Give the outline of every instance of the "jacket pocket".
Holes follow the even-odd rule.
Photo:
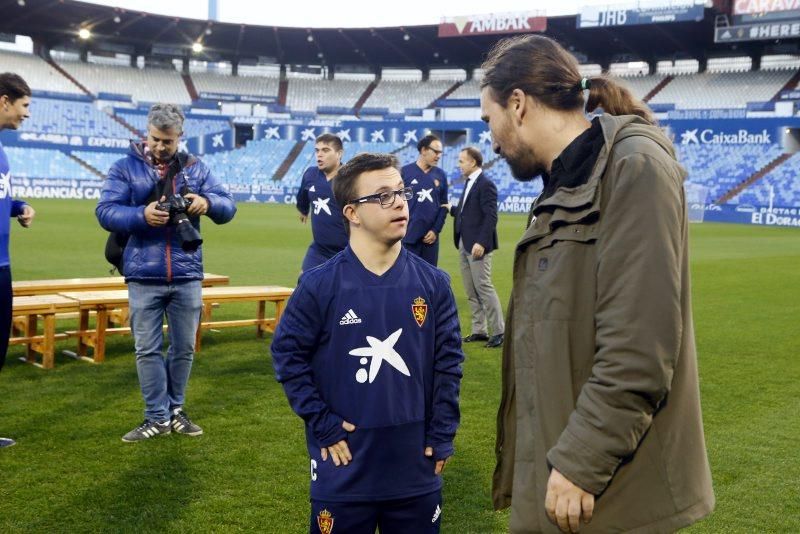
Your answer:
[[[593,318],[596,295],[596,225],[575,224],[562,226],[530,245],[528,249],[526,265],[526,283],[533,298],[529,301],[534,320],[574,320]]]
[[[552,247],[560,243],[583,244],[593,244],[596,240],[597,224],[572,224],[558,227],[551,233],[540,239],[536,244],[536,250],[541,251]]]

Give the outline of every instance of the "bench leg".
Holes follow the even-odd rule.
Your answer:
[[[202,345],[202,332],[203,328],[202,324],[204,320],[205,314],[204,310],[199,321],[197,328],[195,338],[195,347],[194,352],[197,353],[201,351]]]
[[[105,358],[106,330],[108,325],[108,310],[102,308],[97,310],[96,319],[96,332],[93,362],[98,363],[103,362]]]
[[[36,336],[38,327],[38,315],[30,315],[27,320],[27,322],[25,334],[28,338]],[[26,360],[30,363],[36,363],[36,352],[31,341],[26,344]]]
[[[265,314],[265,307],[266,303],[263,299],[257,302],[258,306],[257,311],[257,320],[259,321],[257,325],[257,338],[264,338],[264,332],[266,329],[264,324]]]
[[[55,339],[55,314],[49,314],[44,316],[43,315],[44,323],[44,337],[42,350],[43,366],[44,369],[52,369],[54,365]]]
[[[85,310],[80,310],[79,321],[79,332],[81,333],[88,332],[89,326],[89,309]],[[79,358],[83,358],[87,356],[88,346],[85,341],[83,335],[79,335],[78,340],[77,355]]]
[[[25,336],[26,331],[28,316],[17,316],[12,319],[12,323],[11,336],[14,337]]]
[[[275,301],[275,317],[274,328],[276,329],[279,322],[281,318],[288,300],[289,299],[283,299],[281,300]]]

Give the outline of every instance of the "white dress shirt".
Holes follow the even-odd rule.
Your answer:
[[[481,174],[481,169],[477,169],[470,174],[467,178],[467,183],[465,187],[465,191],[463,199],[460,208],[463,208],[466,203],[467,198],[471,189],[475,182],[475,179]]]

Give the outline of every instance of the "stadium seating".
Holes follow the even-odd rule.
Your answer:
[[[447,97],[449,99],[478,99],[480,96],[480,81],[476,79],[472,79],[464,82]]]
[[[61,66],[77,80],[95,95],[101,92],[129,95],[137,102],[167,102],[186,105],[191,104],[191,99],[180,73],[173,69],[139,68],[84,63],[79,61],[62,61]]]
[[[763,102],[771,100],[792,77],[793,72],[786,70],[777,70],[773,71],[725,72],[707,72],[698,74],[677,76],[653,97],[651,104],[675,104],[678,109],[746,108],[748,102]]]
[[[58,178],[76,180],[99,180],[99,176],[87,169],[61,151],[49,149],[14,147],[4,147],[13,173],[16,178],[44,178],[53,179]]]
[[[772,199],[772,205],[778,207],[800,207],[800,153],[796,153],[781,165],[774,169],[731,200],[730,204],[748,204],[766,206],[770,204],[771,190],[774,195]]]
[[[196,137],[229,130],[232,128],[228,117],[210,118],[199,118],[195,116],[188,116],[185,121],[184,126],[184,132],[187,137]],[[123,109],[117,109],[116,114],[132,126],[145,135],[147,127],[147,115],[140,113],[135,113],[127,111]]]
[[[225,183],[250,185],[270,183],[276,172],[296,143],[288,140],[259,140],[248,142],[244,147],[231,151],[205,155],[202,159],[215,175]]]
[[[26,121],[22,130],[40,133],[56,133],[60,134],[120,138],[128,138],[132,135],[130,131],[115,121],[105,113],[99,110],[92,103],[66,100],[39,98],[33,98],[30,106],[31,116]]]
[[[40,57],[30,54],[5,51],[0,51],[0,62],[3,72],[14,72],[19,73],[23,76],[30,87],[34,90],[76,94],[84,94],[83,91]]]
[[[366,89],[370,82],[369,80],[330,80],[318,78],[294,77],[289,79],[286,105],[292,110],[309,111],[315,112],[319,106],[352,109],[360,97]]]
[[[291,166],[282,180],[281,185],[288,187],[299,187],[304,172],[308,168],[316,165],[314,146],[314,142],[307,142],[300,153]],[[394,152],[401,146],[390,143],[376,143],[344,142],[344,153],[342,161],[346,162],[358,153],[367,152]]]
[[[126,153],[122,152],[88,151],[72,151],[72,155],[77,157],[90,165],[102,173],[106,174],[113,164],[120,159],[126,156]]]
[[[388,108],[390,112],[402,112],[408,108],[426,108],[443,94],[447,90],[454,85],[455,81],[451,80],[407,81],[393,80],[381,80],[365,103],[365,107],[382,108]]]
[[[642,99],[660,83],[666,76],[657,73],[656,75],[637,76],[621,77],[616,79],[628,88],[637,99]]]
[[[314,142],[306,142],[301,151],[291,165],[280,183],[286,187],[299,187],[303,174],[307,168],[316,165],[314,146]]]
[[[277,97],[279,85],[279,77],[255,76],[231,76],[205,72],[195,72],[191,76],[198,93],[219,93],[228,94],[247,95],[270,96]]]
[[[708,188],[708,201],[716,200],[723,194],[742,182],[782,153],[781,147],[776,144],[766,145],[689,145],[677,147],[679,155],[679,159],[688,172],[688,181]]]
[[[769,101],[796,73],[800,63],[799,57],[785,55],[762,57],[761,70],[753,71],[749,57],[709,59],[707,72],[697,74],[697,61],[686,60],[658,62],[657,74],[645,74],[647,66],[630,63],[613,64],[611,70],[640,99],[670,75],[674,77],[649,103],[675,106],[680,109],[747,108],[747,103]],[[779,144],[726,146],[706,144],[678,146],[679,158],[689,172],[688,182],[708,192],[708,201],[715,201],[782,153]],[[62,67],[93,92],[129,94],[138,102],[167,101],[189,104],[189,95],[179,73],[173,69],[146,69],[63,60]],[[93,103],[55,98],[34,97],[29,118],[22,132],[130,139],[133,134]],[[388,112],[400,117],[407,108],[426,108],[463,77],[463,71],[444,71],[423,82],[419,71],[386,70],[362,108],[362,119],[381,117]],[[65,151],[6,146],[16,177],[94,180],[100,177],[80,163],[85,163],[102,173],[126,153],[123,148],[105,151],[71,150],[72,160]],[[337,117],[350,112],[373,79],[368,74],[339,75],[333,80],[290,72],[286,104],[292,111],[314,117],[324,110]],[[204,160],[223,181],[232,185],[270,184],[297,142],[289,140],[259,140],[238,149],[204,156]],[[800,157],[794,156],[733,198],[730,203],[767,205],[772,189],[775,206],[800,205]],[[204,70],[191,73],[196,89],[201,92],[267,96],[277,98],[279,85],[277,73],[259,66],[237,77]],[[45,61],[30,54],[0,51],[0,58],[8,66],[3,69],[22,71],[34,89],[79,94],[80,89]],[[497,183],[499,196],[535,196],[542,189],[540,180],[525,183],[514,180],[507,163],[492,153],[490,144],[482,144],[487,174]],[[418,154],[414,144],[345,142],[345,162],[361,151],[394,152],[402,165],[415,161]],[[231,131],[230,117],[193,115],[188,116],[185,129],[189,137]],[[313,142],[306,142],[278,185],[291,189],[298,186],[305,169],[315,165]],[[457,167],[457,156],[463,145],[447,146],[440,163],[452,185],[451,197],[459,195],[462,178]],[[482,73],[477,68],[471,80],[463,82],[448,98],[477,100]],[[147,116],[125,108],[117,108],[114,113],[144,134]],[[581,73],[597,75],[598,65],[581,65]]]

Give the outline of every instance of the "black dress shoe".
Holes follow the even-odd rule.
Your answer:
[[[504,336],[503,334],[497,334],[499,335],[494,335],[489,338],[487,343],[486,343],[485,347],[490,348],[500,347],[502,345]]]
[[[482,341],[487,341],[490,339],[488,335],[484,334],[472,334],[468,336],[463,338],[463,342],[467,342],[467,343],[471,342]]]

